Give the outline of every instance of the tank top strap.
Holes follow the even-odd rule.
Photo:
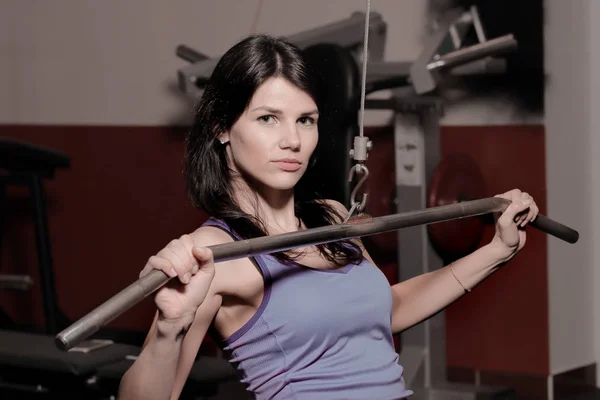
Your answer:
[[[258,268],[262,274],[266,285],[271,282],[272,272],[270,266],[273,263],[269,261],[271,257],[268,255],[256,255],[249,258]],[[209,226],[218,228],[224,231],[230,235],[234,241],[239,241],[244,240],[241,236],[234,231],[226,222],[217,218],[211,217],[201,225],[203,226]]]
[[[224,221],[223,220],[212,217],[211,217],[203,223],[202,226],[210,226],[220,228],[220,229],[225,231],[226,232],[236,241],[242,240],[241,236],[231,229],[229,225]]]
[[[208,333],[215,342],[223,349],[224,343],[235,340],[246,332],[256,321],[262,314],[271,296],[271,290],[273,279],[273,274],[271,270],[273,269],[273,264],[270,260],[270,256],[266,255],[256,255],[248,258],[260,272],[263,278],[264,286],[264,292],[263,299],[257,311],[250,321],[249,321],[229,338],[225,340],[220,336],[212,323],[209,327]],[[201,226],[209,226],[217,228],[229,234],[234,241],[245,240],[238,234],[224,221],[217,218],[211,217]]]

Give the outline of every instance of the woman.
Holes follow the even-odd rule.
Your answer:
[[[186,181],[192,202],[212,217],[198,229],[173,241],[148,261],[140,276],[156,268],[175,278],[154,296],[158,310],[140,356],[121,380],[119,399],[156,399],[177,398],[180,394],[201,343],[208,331],[215,335],[232,364],[237,367],[248,389],[261,399],[405,399],[413,393],[406,389],[391,336],[412,326],[445,308],[514,256],[526,244],[524,226],[535,218],[539,211],[532,198],[516,189],[501,195],[513,202],[497,220],[496,233],[491,243],[446,267],[392,286],[373,263],[359,241],[342,241],[288,252],[222,262],[214,265],[211,252],[206,247],[245,238],[295,231],[343,221],[348,211],[338,202],[320,199],[303,176],[310,168],[318,142],[319,98],[313,77],[297,48],[282,40],[264,36],[253,36],[238,43],[223,55],[203,93],[186,146]]]

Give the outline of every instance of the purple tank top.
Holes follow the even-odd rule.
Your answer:
[[[398,364],[398,355],[395,351],[391,331],[392,298],[389,283],[383,273],[365,258],[360,264],[350,264],[341,269],[326,271],[309,268],[298,263],[284,264],[268,254],[253,257],[264,278],[264,296],[256,314],[240,329],[228,338],[216,338],[232,364],[240,372],[242,381],[257,399],[351,399],[370,400],[405,399],[414,393],[406,389],[403,377],[403,367]],[[242,239],[222,221],[212,218],[203,225],[218,227],[226,231],[236,240]]]

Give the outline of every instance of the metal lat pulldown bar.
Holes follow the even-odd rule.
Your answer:
[[[512,203],[508,200],[497,197],[481,199],[405,213],[395,214],[369,219],[365,221],[353,222],[308,229],[303,231],[256,238],[217,245],[208,247],[212,250],[214,262],[219,262],[263,254],[285,251],[297,248],[372,235],[414,226],[428,224],[504,211]],[[161,271],[155,270],[138,280],[70,326],[56,336],[56,345],[63,350],[68,350],[80,343],[101,328],[163,286],[172,278]],[[579,237],[578,232],[549,218],[539,214],[530,225],[569,243],[576,243]]]

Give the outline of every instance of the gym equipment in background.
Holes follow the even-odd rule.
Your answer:
[[[39,266],[39,281],[42,291],[45,321],[44,333],[31,332],[20,329],[4,329],[5,325],[13,327],[12,321],[4,323],[0,333],[0,398],[24,398],[28,397],[106,399],[116,396],[120,379],[115,377],[115,371],[119,371],[121,376],[139,354],[141,347],[115,342],[111,340],[90,338],[68,352],[62,351],[56,347],[53,335],[71,323],[59,308],[55,284],[44,185],[44,179],[52,179],[57,169],[70,167],[70,158],[61,152],[8,138],[0,138],[0,190],[0,209],[4,204],[7,185],[28,185],[33,197],[31,207],[33,213]],[[244,388],[239,381],[236,371],[225,361],[216,357],[201,356],[197,360],[181,398],[198,398],[199,394],[216,398],[224,390],[233,391],[238,399],[244,398]],[[31,290],[34,283],[29,275],[0,275],[0,290]]]
[[[60,310],[55,286],[50,237],[48,223],[44,180],[53,178],[57,169],[65,169],[70,167],[70,160],[68,156],[57,151],[6,138],[0,138],[0,169],[7,173],[0,176],[0,216],[4,211],[4,204],[8,185],[23,185],[28,187],[32,196],[31,203],[31,208],[35,229],[36,248],[38,259],[39,281],[42,293],[45,322],[45,332],[53,335],[69,323],[64,313]],[[13,287],[17,285],[23,288],[29,288],[32,283],[30,279],[16,276],[10,277],[6,276],[0,282],[4,287],[10,283]],[[4,218],[0,217],[0,229]]]

